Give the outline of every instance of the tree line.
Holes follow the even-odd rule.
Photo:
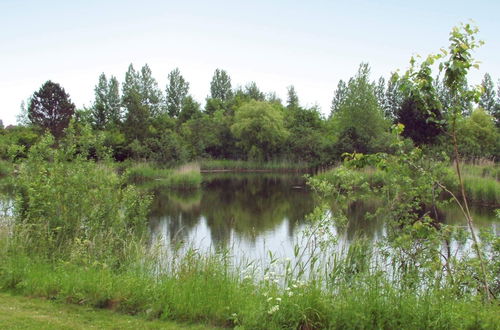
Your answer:
[[[382,77],[375,81],[371,81],[369,64],[362,63],[355,75],[347,81],[340,80],[334,93],[330,114],[325,118],[316,107],[302,107],[294,86],[288,86],[287,99],[283,102],[273,93],[263,93],[254,81],[243,87],[233,88],[229,74],[224,70],[216,68],[210,84],[210,93],[203,106],[189,93],[189,84],[177,68],[168,73],[168,83],[162,91],[147,64],[138,71],[130,64],[121,85],[116,77],[101,73],[94,89],[95,98],[89,108],[77,109],[64,89],[57,83],[47,80],[22,108],[21,125],[2,130],[0,157],[21,156],[34,142],[42,132],[48,131],[59,140],[70,123],[75,127],[90,126],[95,133],[103,134],[104,144],[112,150],[116,160],[134,159],[170,164],[205,158],[220,159],[241,159],[263,161],[275,160],[324,165],[337,162],[345,152],[371,153],[378,152],[391,152],[392,136],[389,129],[393,123],[402,123],[405,127],[403,134],[409,144],[417,145],[432,153],[451,152],[447,123],[443,117],[453,102],[452,96],[440,76],[418,89],[408,87],[409,78],[393,74],[387,81]],[[484,157],[497,159],[500,153],[499,141],[500,115],[500,79],[496,86],[487,72],[480,86],[480,96],[476,101],[461,105],[462,112],[457,123],[461,148],[466,158]],[[426,91],[422,96],[414,90]],[[465,89],[471,89],[464,81]]]

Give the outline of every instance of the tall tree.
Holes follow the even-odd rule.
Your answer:
[[[493,113],[492,114],[494,118],[495,122],[497,128],[500,128],[500,78],[497,83],[497,100],[495,108]]]
[[[166,89],[166,101],[168,114],[172,117],[177,117],[181,111],[183,100],[187,97],[189,89],[189,83],[185,81],[184,77],[181,75],[180,70],[176,68],[168,74],[168,83]]]
[[[20,107],[20,113],[16,116],[16,120],[17,124],[23,126],[27,126],[31,124],[31,122],[28,115],[28,111],[29,107],[30,99],[27,99],[26,102],[24,101],[21,102]],[[27,105],[28,103],[28,107]]]
[[[497,104],[496,95],[493,82],[490,75],[486,72],[481,83],[482,91],[479,102],[479,106],[483,109],[490,114],[494,114]]]
[[[387,84],[386,94],[385,98],[386,102],[386,106],[384,110],[384,116],[391,120],[395,120],[396,114],[402,105],[403,101],[403,97],[402,93],[400,89],[400,81],[397,76],[397,74],[393,74],[389,80]]]
[[[124,132],[128,138],[129,142],[135,139],[141,141],[145,139],[150,118],[150,115],[147,107],[142,102],[140,74],[136,72],[132,64],[130,64],[125,76],[125,81],[122,87],[122,105],[126,110],[124,126]]]
[[[49,80],[43,84],[39,91],[35,92],[31,98],[28,110],[28,118],[32,123],[50,131],[54,137],[59,138],[63,135],[64,129],[68,126],[69,122],[75,111],[75,106],[71,101],[69,96],[60,85]]]
[[[228,101],[233,95],[231,87],[231,80],[229,76],[225,70],[220,69],[216,69],[210,85],[211,94],[211,98],[220,100],[224,102]]]
[[[95,99],[94,104],[91,110],[92,119],[94,127],[98,129],[103,129],[107,123],[108,119],[108,107],[107,103],[108,85],[107,79],[104,73],[99,76],[98,84],[94,87]]]
[[[181,111],[178,117],[178,120],[180,124],[181,124],[201,114],[200,108],[200,104],[194,100],[194,98],[190,95],[189,95],[184,98],[182,105]]]
[[[273,103],[277,104],[282,105],[282,101],[281,100],[276,93],[277,92],[272,91],[265,94],[265,100],[271,103]]]
[[[334,95],[331,106],[330,118],[334,116],[338,111],[345,99],[347,91],[347,86],[345,82],[341,79],[338,83],[336,91],[335,90]]]
[[[288,109],[297,108],[299,107],[299,99],[297,94],[293,85],[292,85],[287,88],[288,95],[287,98],[287,105],[286,105]]]
[[[245,86],[245,92],[244,90],[245,95],[251,99],[258,101],[264,101],[265,99],[265,94],[262,92],[261,92],[256,83],[252,81],[253,82],[251,82]]]
[[[156,80],[152,76],[151,68],[146,64],[141,68],[141,72],[139,82],[139,89],[142,99],[143,105],[147,107],[151,116],[155,117],[159,115],[163,112],[163,96],[161,91],[158,87]]]
[[[111,76],[110,80],[108,82],[108,92],[107,99],[108,103],[109,111],[108,123],[118,127],[122,119],[121,104],[120,94],[119,89],[119,82],[115,76]]]
[[[370,70],[368,64],[362,63],[359,68],[357,73],[354,77],[350,79],[345,92],[345,96],[337,112],[335,112],[332,118],[339,139],[338,148],[338,152],[374,152],[379,150],[383,147],[381,142],[385,134],[386,129],[388,125],[384,118],[376,97],[374,93],[374,87],[369,78]]]
[[[376,84],[374,81],[374,92],[380,107],[384,112],[384,115],[386,112],[387,105],[386,98],[386,85],[384,77],[380,77]]]
[[[443,119],[441,111],[439,107],[434,107],[429,109],[425,109],[421,101],[414,94],[410,94],[405,99],[396,114],[396,120],[406,126],[405,127],[402,135],[412,139],[417,145],[428,144],[432,144],[439,135],[444,132],[444,126],[439,122]]]
[[[112,76],[108,82],[106,76],[103,72],[99,77],[98,84],[94,87],[95,96],[95,100],[91,110],[90,108],[91,119],[93,126],[98,129],[103,129],[110,126],[110,124],[117,125],[120,119],[120,104],[119,87],[117,79]]]

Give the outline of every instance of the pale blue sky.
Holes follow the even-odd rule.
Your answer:
[[[0,0],[0,118],[6,124],[14,124],[21,101],[27,99],[48,79],[61,83],[78,107],[91,105],[94,87],[101,72],[116,76],[121,83],[130,62],[138,69],[147,62],[163,91],[165,87],[167,74],[177,66],[190,84],[190,91],[203,105],[215,68],[223,68],[230,74],[234,87],[254,80],[263,91],[275,91],[282,99],[286,99],[286,87],[294,84],[303,105],[318,104],[327,113],[338,79],[347,79],[355,73],[360,62],[370,62],[373,80],[398,69],[405,70],[412,54],[426,55],[448,45],[448,33],[454,25],[472,19],[480,29],[480,36],[486,43],[474,56],[482,62],[481,69],[470,75],[472,83],[479,83],[483,74],[488,71],[496,83],[500,75],[500,1],[487,0],[467,1],[324,1],[138,1],[40,1]]]

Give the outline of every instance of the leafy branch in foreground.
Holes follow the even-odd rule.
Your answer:
[[[403,88],[408,92],[418,95],[425,109],[431,116],[429,120],[436,119],[430,109],[444,109],[436,95],[431,74],[433,65],[448,55],[448,59],[439,63],[439,70],[444,73],[444,83],[450,94],[451,103],[440,122],[449,126],[448,133],[452,140],[454,162],[461,194],[461,200],[453,196],[463,212],[474,244],[474,249],[480,262],[482,272],[484,289],[487,299],[491,301],[491,295],[489,290],[485,265],[473,224],[473,219],[469,207],[462,177],[460,155],[457,139],[457,121],[464,110],[463,105],[473,101],[478,101],[481,94],[481,87],[471,88],[467,85],[467,75],[470,69],[479,67],[478,63],[472,57],[472,51],[484,43],[476,38],[478,28],[464,23],[458,27],[454,27],[450,34],[450,45],[448,51],[442,49],[442,54],[430,55],[421,64],[419,70],[414,69],[415,60],[412,58],[410,69],[405,73]]]
[[[337,186],[337,191],[331,190],[332,194],[336,193],[345,202],[351,200],[359,192],[371,191],[384,201],[384,208],[378,210],[377,214],[383,216],[388,222],[388,229],[386,241],[393,265],[402,271],[401,283],[423,283],[422,279],[427,278],[430,283],[440,285],[442,279],[451,283],[457,288],[467,287],[471,282],[479,282],[483,289],[485,298],[490,301],[494,294],[488,285],[496,276],[490,264],[489,270],[484,254],[491,240],[479,242],[474,227],[464,187],[460,164],[460,152],[458,147],[456,123],[463,112],[462,106],[478,99],[481,88],[468,88],[466,76],[470,68],[478,66],[472,57],[472,51],[481,45],[481,41],[476,40],[477,29],[467,24],[453,29],[451,33],[449,51],[443,50],[441,54],[430,55],[417,66],[415,58],[410,59],[410,69],[400,78],[400,85],[404,94],[417,102],[420,110],[426,114],[428,121],[434,122],[446,129],[453,142],[456,177],[448,173],[448,165],[426,157],[420,148],[408,148],[401,137],[405,125],[399,124],[392,127],[396,137],[393,147],[397,150],[393,154],[379,153],[368,155],[356,153],[347,154],[345,165],[336,170],[338,180],[344,182]],[[450,252],[450,243],[452,239],[463,241],[464,233],[458,228],[452,228],[438,222],[439,218],[437,206],[442,203],[441,196],[449,194],[461,210],[466,220],[476,258],[471,260],[457,260],[456,255]],[[351,169],[365,168],[369,166],[386,173],[383,187],[360,184],[355,190],[351,181],[346,185],[344,181],[354,176],[349,174]],[[452,98],[451,105],[445,110],[438,97],[432,77],[432,67],[439,63],[439,70],[444,73],[444,82]],[[460,195],[453,194],[450,185],[460,186]],[[313,180],[312,185],[321,188],[321,184]],[[445,253],[441,252],[443,241],[447,248]],[[464,285],[458,283],[470,283]]]

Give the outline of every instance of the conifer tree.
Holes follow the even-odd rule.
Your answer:
[[[69,122],[75,112],[75,106],[71,101],[69,96],[60,85],[49,80],[50,81],[45,82],[39,90],[32,95],[28,110],[28,118],[32,123],[50,131],[53,136],[57,138],[62,137],[64,129],[69,125]]]

